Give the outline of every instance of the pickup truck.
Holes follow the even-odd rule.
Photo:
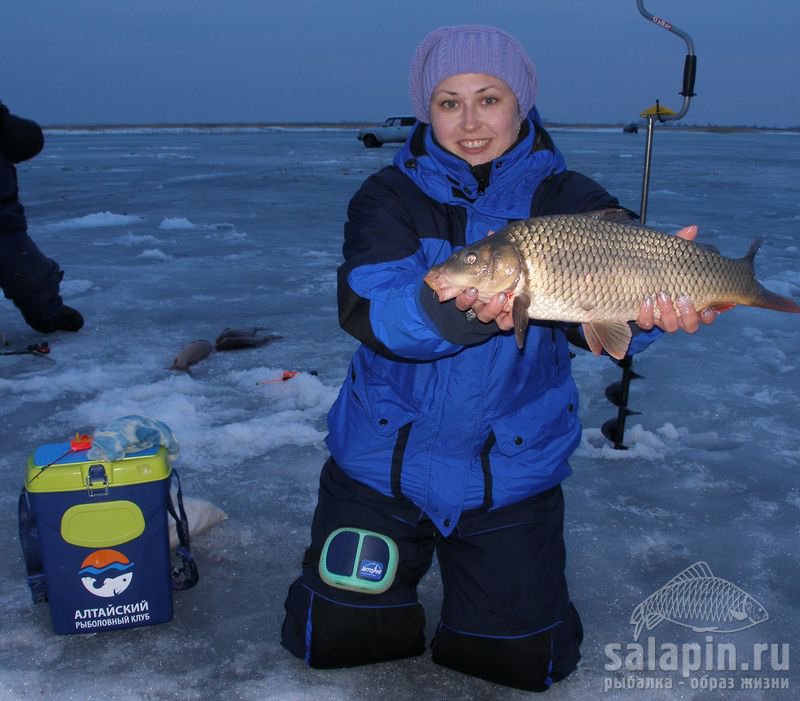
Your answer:
[[[400,143],[404,142],[416,123],[416,118],[407,116],[394,116],[386,119],[381,126],[365,128],[360,130],[357,135],[358,140],[362,141],[365,147],[370,148],[380,147],[385,143]]]

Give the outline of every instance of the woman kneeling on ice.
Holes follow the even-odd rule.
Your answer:
[[[339,396],[329,413],[328,460],[322,470],[318,502],[301,575],[289,588],[282,634],[283,646],[315,668],[347,667],[423,654],[425,619],[415,588],[436,555],[442,573],[443,605],[432,648],[435,663],[511,687],[540,691],[571,673],[578,663],[583,630],[565,581],[562,481],[571,473],[567,460],[580,440],[577,389],[571,375],[568,336],[581,340],[576,327],[555,322],[529,324],[520,350],[503,293],[481,302],[472,288],[441,304],[423,280],[431,267],[445,261],[455,249],[475,242],[512,221],[547,214],[571,214],[619,206],[597,182],[567,169],[563,157],[541,125],[534,105],[538,76],[521,43],[505,32],[485,25],[438,28],[420,43],[410,67],[410,97],[419,122],[391,165],[368,178],[349,205],[338,291],[340,325],[360,341]],[[679,300],[680,318],[666,295],[643,301],[628,353],[638,353],[665,331],[694,331],[717,316],[711,309],[699,314],[688,299]],[[687,229],[680,235],[692,239],[697,230]]]

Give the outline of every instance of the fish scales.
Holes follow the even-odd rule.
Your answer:
[[[635,320],[644,301],[665,292],[672,300],[679,317],[681,297],[689,297],[696,308],[726,309],[738,304],[796,313],[800,312],[800,304],[765,289],[755,278],[753,262],[761,241],[755,241],[746,255],[739,259],[725,258],[715,249],[621,219],[621,209],[577,215],[554,215],[513,222],[500,231],[454,253],[447,261],[430,269],[424,280],[444,302],[468,288],[476,288],[479,301],[486,303],[501,291],[507,294],[518,346],[522,348],[529,319],[581,323],[590,349],[597,354],[605,350],[617,359],[624,357],[632,336],[628,322]],[[659,306],[655,304],[654,315],[660,316]]]
[[[531,298],[529,313],[532,318],[556,318],[563,321],[583,322],[602,319],[634,320],[645,296],[655,297],[659,292],[666,292],[674,301],[683,295],[689,296],[697,308],[718,304],[747,303],[758,296],[759,286],[752,275],[752,267],[746,259],[728,259],[711,249],[706,249],[686,240],[641,227],[575,216],[555,216],[515,223],[499,234],[504,236],[520,250],[528,273],[526,286]]]
[[[728,622],[735,620],[733,612],[742,609],[749,596],[738,587],[729,582],[715,578],[702,578],[683,582],[665,588],[652,597],[651,607],[673,620],[693,620],[702,619],[715,622],[719,621]]]

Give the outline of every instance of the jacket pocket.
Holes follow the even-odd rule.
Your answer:
[[[570,431],[577,420],[578,408],[578,391],[572,378],[568,378],[562,385],[551,389],[515,411],[493,420],[492,429],[496,438],[496,449],[505,456],[512,457],[537,446],[546,441]]]
[[[349,390],[354,401],[363,411],[369,425],[376,434],[387,437],[396,433],[404,426],[414,421],[419,413],[405,397],[390,383],[367,366],[353,362],[350,369],[350,385]],[[400,382],[403,387],[401,376]]]

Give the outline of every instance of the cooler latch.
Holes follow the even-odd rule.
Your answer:
[[[108,481],[104,466],[101,464],[94,464],[89,467],[86,481],[88,496],[93,498],[98,485],[102,485],[103,495],[107,496],[109,492]]]

